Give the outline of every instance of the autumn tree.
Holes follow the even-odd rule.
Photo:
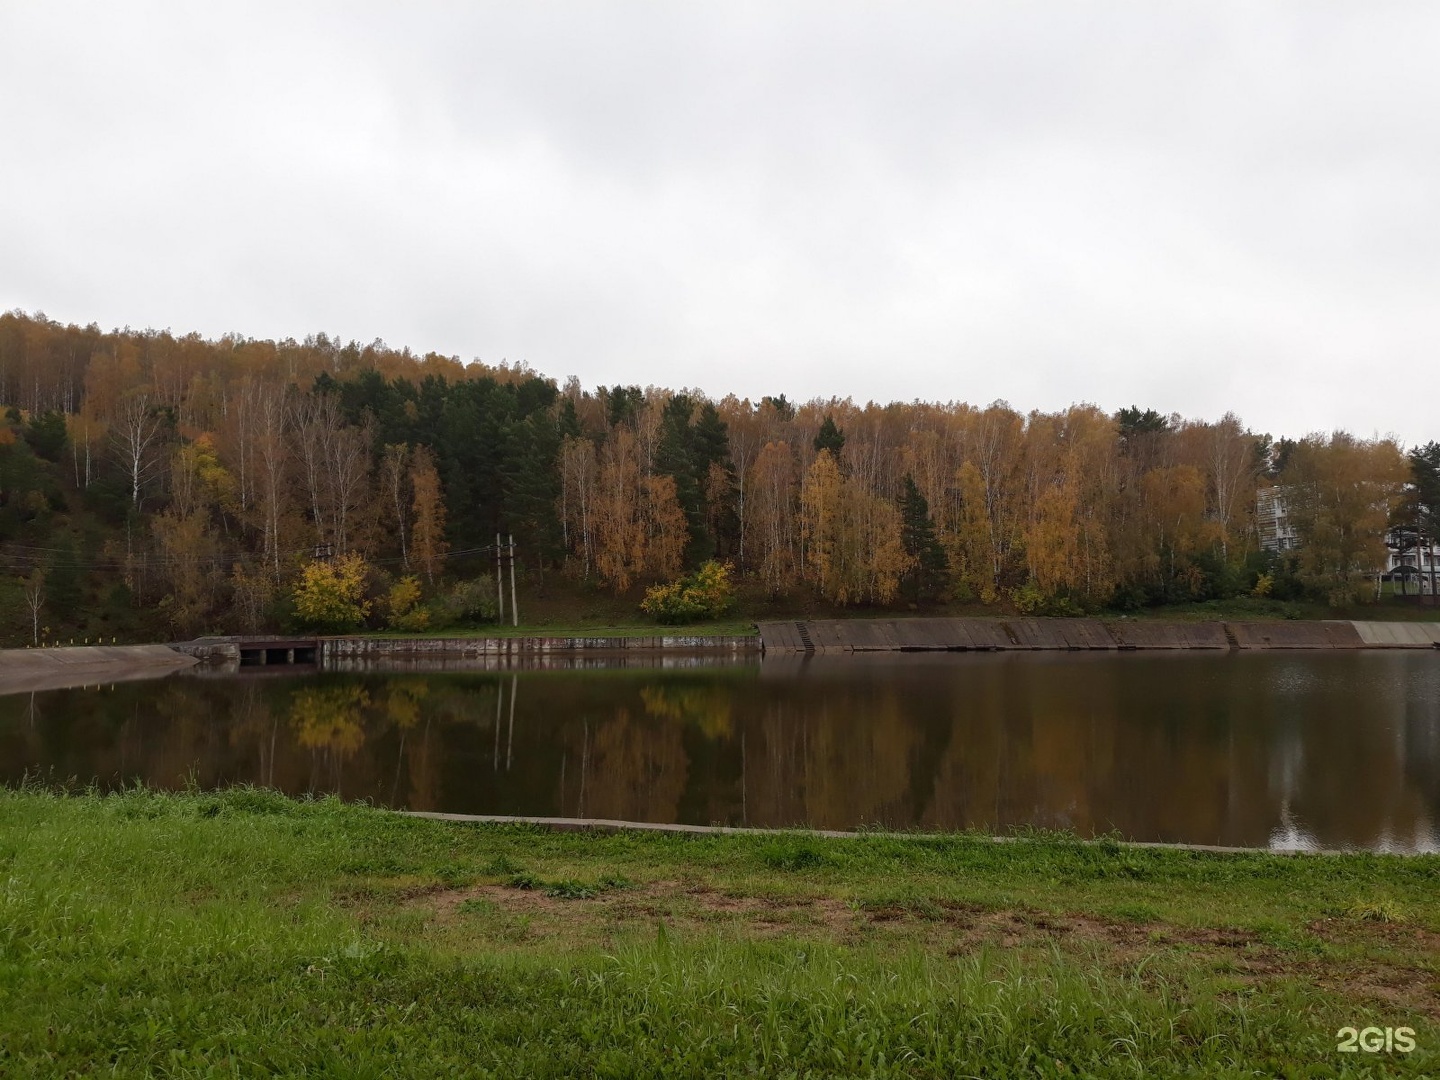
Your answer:
[[[323,632],[344,633],[358,629],[369,615],[371,605],[365,594],[371,568],[358,553],[349,553],[330,560],[315,560],[305,566],[294,589],[293,598],[296,619],[303,626]]]
[[[24,596],[31,623],[32,635],[32,644],[38,645],[40,641],[40,615],[45,603],[45,573],[43,568],[36,567],[25,581]]]
[[[431,585],[449,547],[445,539],[446,511],[442,487],[432,454],[428,447],[422,445],[415,448],[409,476],[410,487],[413,492],[412,515],[413,551],[417,562],[424,570]]]
[[[859,483],[843,475],[833,453],[826,449],[818,454],[804,480],[801,497],[805,572],[822,596],[838,604],[890,602],[898,590],[900,577],[911,565],[902,545],[900,515],[894,504],[867,493]]]
[[[151,527],[163,557],[162,576],[169,593],[160,603],[170,624],[181,634],[191,634],[200,627],[212,603],[214,589],[224,570],[216,561],[218,550],[213,527],[213,513],[226,509],[233,495],[233,478],[219,461],[209,437],[202,437],[193,443],[179,445],[172,453],[170,473],[170,502],[167,508],[152,519]]]
[[[579,555],[579,570],[582,578],[589,578],[595,555],[594,509],[598,468],[594,441],[583,436],[571,435],[564,439],[560,453],[561,491],[560,519],[565,550]]]
[[[595,504],[596,572],[619,594],[636,581],[668,579],[679,573],[688,536],[685,516],[679,502],[673,477],[648,475],[643,471],[639,441],[629,427],[619,427],[606,442],[598,476]]]
[[[399,543],[402,565],[408,571],[410,567],[407,528],[411,500],[410,493],[410,449],[406,443],[391,443],[384,446],[381,462],[381,482],[389,516],[388,524],[394,528]]]
[[[143,486],[158,472],[162,462],[159,449],[166,426],[166,417],[153,403],[148,393],[138,391],[128,395],[120,401],[111,425],[112,437],[129,481],[132,509],[139,511]]]
[[[1385,564],[1385,529],[1407,475],[1406,460],[1392,440],[1361,440],[1341,431],[1330,436],[1312,435],[1298,442],[1281,477],[1291,520],[1301,541],[1298,558],[1300,580],[1335,606],[1365,599],[1371,593],[1366,579],[1378,574]]]
[[[774,596],[788,589],[798,578],[800,533],[798,508],[799,496],[798,462],[789,442],[766,442],[750,471],[748,504],[749,532],[755,562],[759,575]]]

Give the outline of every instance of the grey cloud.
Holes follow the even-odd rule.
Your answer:
[[[1212,416],[1233,408],[1257,428],[1290,433],[1341,426],[1423,440],[1437,435],[1424,397],[1398,388],[1436,355],[1440,73],[1440,10],[1424,4],[537,4],[420,6],[9,5],[0,14],[0,118],[7,133],[0,187],[0,303],[83,321],[284,337],[318,330],[489,359],[524,359],[554,376],[700,387],[715,393],[992,400],[1049,410],[1078,399]]]

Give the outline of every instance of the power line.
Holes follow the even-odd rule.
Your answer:
[[[0,559],[15,565],[33,568],[82,570],[120,567],[131,559],[145,569],[189,565],[232,565],[237,562],[251,561],[268,562],[275,558],[275,553],[243,552],[208,553],[185,555],[160,552],[139,552],[131,554],[98,555],[90,558],[77,557],[73,549],[51,548],[26,545],[6,545],[0,552]],[[496,549],[495,545],[488,545],[447,551],[439,558],[452,559],[480,555]],[[388,566],[400,564],[406,561],[402,556],[383,558],[366,558],[371,566]],[[292,556],[309,554],[315,550],[314,545],[281,552],[279,558],[287,560]],[[65,555],[64,559],[52,559],[44,557],[53,554]]]

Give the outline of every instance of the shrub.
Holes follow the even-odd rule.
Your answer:
[[[329,561],[313,561],[305,567],[293,591],[295,619],[303,626],[320,631],[341,633],[359,628],[370,612],[370,602],[363,597],[370,568],[361,555],[350,553]]]
[[[457,583],[449,593],[431,605],[430,613],[434,624],[446,626],[466,626],[497,621],[498,615],[497,599],[493,581],[486,578],[478,578]]]
[[[731,579],[731,566],[711,560],[706,562],[693,574],[669,584],[652,587],[647,592],[640,609],[664,624],[679,624],[717,617],[725,612],[733,601],[734,588]]]
[[[419,605],[421,590],[419,578],[410,574],[395,582],[388,591],[385,601],[389,627],[404,631],[418,631],[426,629],[430,622],[430,612]]]
[[[1011,590],[1010,598],[1018,613],[1025,616],[1040,616],[1071,617],[1083,615],[1083,609],[1069,597],[1047,594],[1032,582],[1030,582]]]

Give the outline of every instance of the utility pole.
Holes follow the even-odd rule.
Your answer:
[[[498,598],[497,621],[503,624],[504,608],[504,589],[503,580],[501,535],[497,531],[495,544],[496,560],[497,590]]]
[[[515,546],[513,534],[509,534],[510,585],[511,589],[511,606],[513,626],[518,627],[518,606],[516,601],[515,582]]]

